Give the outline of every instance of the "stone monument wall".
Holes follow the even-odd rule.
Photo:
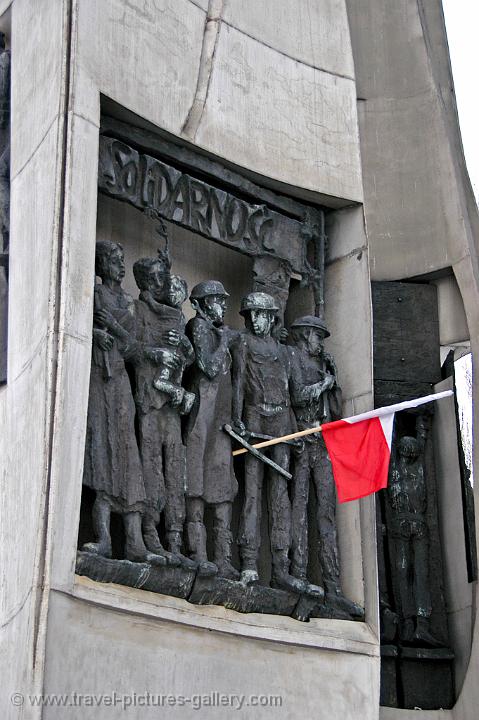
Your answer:
[[[0,492],[3,538],[0,546],[2,575],[1,638],[16,658],[2,665],[2,706],[8,719],[19,717],[11,693],[132,693],[145,691],[175,695],[212,693],[283,696],[275,717],[308,717],[376,720],[379,716],[379,641],[374,499],[344,505],[337,513],[344,593],[365,607],[365,623],[317,618],[303,624],[285,616],[242,615],[222,607],[188,605],[185,601],[119,585],[98,583],[75,575],[90,369],[95,243],[99,239],[123,239],[128,264],[152,243],[140,214],[132,207],[97,194],[101,113],[129,122],[133,117],[164,136],[230,168],[267,190],[324,208],[329,245],[326,272],[325,320],[333,332],[327,349],[337,358],[346,416],[373,407],[370,280],[402,280],[439,271],[441,345],[469,339],[476,355],[478,318],[477,214],[463,164],[439,1],[321,0],[290,3],[273,0],[40,0],[0,0],[0,26],[12,47],[11,221],[7,384],[0,389],[2,480]],[[442,719],[473,720],[476,714],[479,655],[476,630],[469,666],[463,660],[464,685],[455,709],[440,714]],[[191,257],[192,235],[175,227],[175,263],[191,284],[202,277]],[[311,311],[297,278],[293,278],[289,316]],[[250,260],[241,255],[231,283],[235,302],[242,295]],[[211,268],[232,252],[203,240],[202,263]],[[65,718],[64,708],[34,708],[25,703],[25,718]],[[409,717],[406,711],[381,709],[381,718],[393,720]],[[254,706],[243,716],[257,719],[272,713]],[[94,710],[96,718],[116,716],[109,707]],[[196,717],[193,707],[182,716]]]
[[[5,508],[12,526],[1,552],[16,557],[7,574],[6,637],[22,651],[5,676],[7,694],[26,684],[48,693],[95,692],[109,688],[128,693],[151,683],[160,692],[217,691],[284,695],[278,716],[340,713],[343,718],[376,718],[379,679],[373,503],[369,500],[342,508],[339,519],[345,593],[366,606],[366,623],[314,619],[304,627],[289,618],[242,616],[222,608],[199,608],[137,590],[97,584],[74,574],[80,503],[90,361],[95,240],[106,233],[135,231],[148,243],[130,209],[122,208],[125,221],[120,230],[105,198],[98,201],[97,181],[100,113],[119,106],[141,118],[168,136],[233,166],[266,188],[329,208],[331,247],[326,277],[327,322],[336,330],[330,349],[338,358],[347,414],[372,407],[370,290],[367,245],[361,208],[362,193],[354,70],[344,1],[300,2],[296,10],[275,2],[264,3],[169,1],[47,2],[40,13],[27,0],[14,0],[11,10],[11,39],[19,54],[13,61],[12,146],[12,234],[17,240],[11,255],[10,326],[25,329],[9,338],[9,382],[0,400],[3,413],[21,413],[23,426],[10,422]],[[193,282],[191,262],[181,268]],[[43,709],[43,717],[55,717],[59,710]],[[333,674],[338,680],[338,690],[331,692]],[[359,322],[350,315],[353,302]]]

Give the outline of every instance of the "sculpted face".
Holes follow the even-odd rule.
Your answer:
[[[124,254],[120,247],[116,247],[111,253],[105,268],[104,280],[109,280],[116,283],[121,283],[125,275]]]
[[[219,325],[223,323],[225,313],[227,306],[226,297],[221,295],[211,295],[204,298],[204,303],[203,307],[205,313],[212,322]]]
[[[148,288],[155,300],[159,302],[163,302],[168,291],[169,287],[168,276],[165,274],[163,265],[160,263],[155,263],[151,268],[148,277]]]
[[[324,333],[320,329],[312,328],[308,328],[306,339],[307,343],[307,347],[309,354],[313,356],[320,356],[323,350],[324,340]]]
[[[304,327],[294,328],[292,332],[294,340],[298,347],[305,351],[312,357],[319,357],[323,353],[325,336],[323,331],[319,328],[306,326]]]
[[[412,437],[406,436],[401,438],[398,445],[398,450],[400,455],[412,461],[418,458],[419,454],[419,447],[416,439]]]
[[[187,290],[183,281],[177,275],[172,275],[169,282],[168,291],[168,303],[173,307],[177,308],[181,308],[187,297]]]
[[[260,309],[252,309],[250,312],[250,319],[253,332],[260,337],[265,337],[270,335],[272,329],[275,321],[275,313],[270,310]]]

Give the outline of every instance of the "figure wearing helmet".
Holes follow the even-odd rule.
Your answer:
[[[187,489],[186,512],[188,545],[191,556],[204,570],[217,571],[220,576],[232,579],[239,579],[239,573],[231,563],[232,537],[231,528],[232,504],[238,488],[234,473],[230,437],[222,431],[222,426],[231,421],[231,406],[232,398],[230,345],[238,334],[223,324],[228,295],[221,282],[213,280],[198,283],[191,292],[190,300],[197,315],[187,323],[186,332],[195,350],[196,361],[190,372],[188,387],[195,396],[195,401],[189,417],[185,435],[187,450]],[[207,535],[204,519],[205,503],[213,508],[213,564],[208,562],[207,551]]]
[[[331,464],[322,434],[306,436],[303,449],[297,453],[294,463],[292,552],[292,574],[296,577],[306,580],[309,550],[308,543],[308,510],[310,479],[314,484],[317,502],[316,520],[319,543],[319,563],[327,601],[340,610],[354,616],[363,616],[362,609],[344,597],[341,591],[336,525],[336,496]],[[330,335],[323,319],[313,316],[303,316],[293,322],[290,329],[294,350],[293,361],[292,403],[299,431],[341,418],[342,395],[337,378],[337,371],[333,358],[324,351],[324,339]]]
[[[291,376],[290,351],[271,336],[279,308],[273,297],[263,292],[253,292],[243,299],[240,312],[245,318],[246,331],[242,334],[233,348],[233,425],[239,434],[246,434],[246,429],[250,432],[265,434],[277,437],[293,432],[289,387]],[[307,584],[289,574],[289,552],[291,540],[291,509],[286,478],[248,454],[245,460],[245,497],[241,517],[238,541],[240,548],[243,583],[258,582],[258,558],[260,543],[262,487],[265,470],[268,474],[268,503],[270,519],[270,543],[272,555],[272,586],[299,593],[307,591]],[[271,448],[271,459],[287,470],[289,465],[289,447],[283,443]]]

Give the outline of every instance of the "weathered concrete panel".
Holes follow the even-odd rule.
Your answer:
[[[323,720],[334,716],[350,720],[374,720],[377,716],[377,676],[379,659],[356,654],[314,649],[235,637],[233,652],[231,636],[107,610],[55,593],[51,601],[51,620],[47,650],[51,659],[46,672],[45,693],[123,694],[129,696],[145,693],[192,697],[210,695],[215,692],[227,695],[243,695],[246,701],[240,716],[253,720],[274,714],[274,718],[313,717]],[[180,708],[183,718],[210,717],[216,710],[223,717],[233,717],[238,710],[204,707],[198,712],[191,701],[180,707],[141,707],[141,717],[176,717]],[[121,708],[101,707],[82,707],[81,716],[84,720],[121,717]],[[281,706],[251,706],[252,696],[271,696],[282,697]],[[65,709],[52,707],[44,710],[45,720],[64,719]],[[141,662],[135,661],[139,648],[141,648]]]
[[[371,310],[367,251],[359,251],[355,255],[337,260],[327,268],[326,283],[325,313],[327,325],[331,328],[332,336],[326,340],[326,349],[334,355],[338,366],[339,380],[345,400],[369,394],[372,388]]]
[[[224,24],[220,30],[205,110],[196,137],[197,143],[212,152],[251,170],[292,185],[359,202],[362,196],[358,144],[355,87],[353,81],[316,70],[282,55]]]
[[[228,23],[259,41],[299,61],[332,73],[353,77],[354,71],[345,0],[295,0],[295,2],[279,2],[275,0],[226,0],[222,17]]]
[[[441,345],[446,345],[466,341],[470,338],[463,302],[457,282],[454,276],[449,276],[436,281],[439,318],[439,325],[440,341]]]
[[[348,0],[348,11],[356,73],[366,214],[371,256],[371,275],[374,280],[402,279],[428,273],[454,264],[469,250],[466,226],[464,189],[457,184],[467,181],[465,174],[461,175],[461,150],[443,27],[439,0],[425,3],[408,0],[399,4],[393,0]]]
[[[55,210],[55,195],[48,180],[54,176],[57,164],[56,158],[58,126],[56,121],[40,146],[19,175],[13,179],[11,186],[11,241],[9,261],[9,329],[8,350],[9,378],[14,379],[37,353],[41,344],[45,342],[49,326],[51,308],[50,303],[51,265],[54,242],[53,234],[54,230],[53,221]],[[24,296],[28,288],[28,299]]]
[[[12,615],[8,618],[8,622],[0,627],[0,646],[2,650],[2,681],[0,685],[0,702],[2,709],[2,718],[16,720],[21,717],[30,720],[35,717],[34,710],[30,707],[23,708],[20,698],[16,707],[12,698],[15,693],[24,694],[27,690],[31,690],[30,677],[30,670],[32,663],[32,636],[30,630],[30,616],[32,611],[33,593],[22,600]],[[9,649],[15,648],[14,653]]]
[[[347,0],[348,11],[356,72],[356,79],[358,98],[374,99],[391,97],[390,88],[394,87],[394,98],[406,98],[420,95],[430,90],[430,69],[425,61],[425,51],[424,40],[416,0],[408,0],[398,3],[393,0]]]
[[[46,342],[43,342],[32,359],[26,365],[21,375],[1,390],[1,401],[5,403],[3,431],[1,436],[2,481],[0,493],[0,502],[2,518],[2,542],[0,546],[0,556],[2,571],[2,583],[0,624],[7,623],[17,609],[23,605],[27,597],[33,592],[32,585],[35,567],[39,560],[42,539],[39,528],[41,520],[41,504],[44,499],[44,458],[46,434],[45,424],[47,415],[44,391],[47,384],[46,357]]]
[[[221,24],[208,91],[208,97],[194,142],[217,155],[270,178],[309,190],[351,200],[362,200],[359,160],[354,81],[350,79],[352,68],[350,43],[343,2],[336,0],[323,0],[320,6],[302,0],[300,11],[287,23],[284,17],[285,6],[256,4],[253,15],[238,5],[224,4],[224,14],[232,22],[255,23],[257,40],[225,23]],[[80,3],[75,58],[78,64],[74,79],[76,109],[85,116],[97,122],[97,97],[102,93],[164,129],[181,136],[195,97],[202,49],[205,15],[198,5],[187,0],[124,3],[119,0],[106,0],[101,3]],[[306,38],[298,53],[306,63],[318,51],[323,72],[286,56],[299,37]],[[277,50],[267,47],[273,27],[280,28]],[[279,18],[277,23],[271,22],[271,13]],[[312,32],[318,25],[320,33]]]
[[[60,330],[85,340],[90,344],[91,336],[91,313],[83,312],[93,306],[93,289],[91,279],[94,273],[94,238],[96,223],[95,215],[90,210],[96,206],[97,194],[98,128],[89,121],[78,115],[73,115],[71,119],[71,129],[72,135],[66,184],[67,204],[64,232],[64,265],[62,280],[68,291],[61,307]]]
[[[359,207],[351,207],[345,209],[332,212],[326,215],[326,226],[325,228],[328,239],[328,245],[326,258],[327,264],[344,257],[367,247],[367,239],[365,229],[363,208]]]
[[[188,0],[149,0],[145,2],[117,0],[102,0],[102,2],[80,2],[78,22],[78,43],[75,60],[81,65],[84,84],[87,77],[97,90],[170,132],[179,134],[193,100],[202,45],[205,14],[199,7]]]
[[[22,36],[12,55],[12,115],[15,120],[12,124],[11,147],[11,174],[13,178],[27,162],[32,154],[44,139],[61,109],[62,59],[61,51],[66,52],[66,48],[61,46],[63,30],[63,2],[43,2],[40,9],[37,4],[28,0],[15,0],[12,10],[12,28],[18,28]]]
[[[365,207],[371,255],[371,273],[374,280],[400,279],[417,276],[446,267],[459,258],[460,248],[456,249],[449,240],[459,212],[454,196],[450,190],[453,179],[443,141],[443,129],[437,114],[437,98],[433,89],[415,98],[402,99],[386,98],[359,102],[359,114],[362,136],[362,154],[366,159],[362,169],[365,192]]]
[[[463,514],[463,504],[456,432],[455,428],[456,418],[453,398],[447,398],[436,405],[434,424],[434,443],[436,459],[436,476],[438,500],[439,524],[441,531],[441,542],[443,550],[446,606],[450,641],[455,655],[455,683],[457,693],[461,689],[469,662],[473,630],[472,587],[468,581]],[[439,392],[454,387],[450,377],[435,387],[435,391]]]
[[[325,316],[327,325],[331,332],[331,337],[326,340],[326,348],[337,361],[339,382],[343,391],[344,415],[351,415],[372,408],[372,371],[371,308],[367,244],[361,207],[337,212],[329,217],[328,230],[331,263],[326,270]],[[375,552],[367,542],[351,542],[351,538],[359,538],[361,530],[361,510],[358,501],[338,506],[338,533],[341,561],[341,578],[346,595],[363,604],[365,595],[363,572],[367,574],[369,581],[375,577]],[[369,608],[373,607],[371,592],[375,586],[375,580],[374,585],[368,584]]]
[[[62,73],[64,54],[64,2],[32,3],[28,0],[15,0],[11,18],[11,28],[6,27],[13,50],[12,68],[11,207],[9,313],[9,372],[7,385],[0,389],[0,416],[2,430],[0,434],[1,480],[0,487],[1,541],[0,545],[1,601],[1,638],[0,669],[3,680],[2,689],[8,692],[32,691],[42,674],[42,618],[39,612],[42,588],[45,582],[43,571],[45,531],[45,495],[47,480],[49,424],[52,393],[52,268],[56,266],[58,215],[58,172],[61,166],[61,87],[64,80]],[[1,702],[4,718],[34,717],[38,710],[15,708],[9,697]]]

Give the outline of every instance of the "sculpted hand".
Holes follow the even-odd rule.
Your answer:
[[[311,386],[310,390],[309,391],[311,399],[312,400],[319,400],[321,396],[325,389],[327,389],[324,385],[324,380],[323,382],[319,382]]]
[[[293,445],[293,454],[295,457],[299,457],[304,451],[305,447],[305,441],[302,439],[298,439],[293,442],[292,447]]]
[[[183,400],[184,395],[185,391],[183,388],[179,387],[173,390],[170,402],[171,406],[176,408],[180,406]]]
[[[113,337],[106,332],[98,329],[93,329],[93,336],[94,342],[102,351],[108,351],[112,349],[113,345]]]
[[[234,419],[232,422],[232,426],[234,431],[239,435],[242,437],[246,435],[247,433],[246,428],[243,422],[239,419]]]
[[[176,347],[180,344],[181,338],[179,333],[175,330],[170,330],[166,333],[165,333],[163,337],[165,342],[170,345],[174,347]]]
[[[116,326],[117,322],[112,314],[108,310],[104,309],[100,309],[94,313],[94,319],[97,324],[103,325],[110,329]]]
[[[145,351],[145,358],[157,365],[163,365],[174,370],[179,368],[181,364],[181,361],[173,351],[163,348],[147,348]]]
[[[331,375],[327,374],[324,379],[323,384],[323,389],[326,390],[332,388],[335,382],[335,378]]]

